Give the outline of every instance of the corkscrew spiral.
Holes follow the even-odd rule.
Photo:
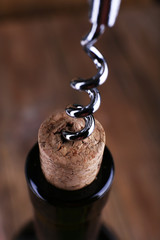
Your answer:
[[[90,99],[90,103],[86,106],[79,105],[75,104],[65,110],[68,116],[75,118],[83,118],[85,121],[85,125],[83,129],[77,132],[72,132],[64,130],[62,132],[62,136],[67,140],[71,141],[78,140],[82,140],[88,137],[93,131],[95,126],[95,122],[93,114],[100,106],[101,101],[100,94],[97,87],[101,85],[106,81],[108,74],[108,67],[106,62],[103,56],[99,51],[94,45],[100,35],[102,35],[105,29],[105,25],[108,25],[110,28],[114,24],[119,8],[120,0],[93,0],[91,6],[90,20],[92,24],[91,30],[81,42],[81,44],[84,50],[91,59],[95,65],[97,69],[97,73],[92,77],[88,79],[84,79],[80,78],[72,81],[70,85],[73,89],[81,91],[85,91],[89,95]]]

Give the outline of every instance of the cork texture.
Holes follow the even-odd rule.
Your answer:
[[[39,146],[40,154],[41,167],[44,175],[48,182],[49,182],[58,188],[68,190],[75,190],[80,189],[90,184],[96,177],[99,171],[101,165],[105,144],[105,135],[104,130],[100,123],[96,119],[95,124],[95,128],[92,134],[87,138],[83,140],[75,141],[67,141],[62,137],[61,133],[62,129],[73,131],[78,131],[84,127],[84,119],[75,119],[67,116],[65,112],[61,112],[63,113],[54,114],[47,118],[41,125],[38,134],[38,142]]]

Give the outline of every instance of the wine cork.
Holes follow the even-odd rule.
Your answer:
[[[84,124],[85,124],[83,119],[72,118],[67,116],[65,112],[61,112],[63,113],[54,114],[47,118],[41,125],[38,134],[38,142],[39,146],[41,167],[46,180],[58,188],[68,190],[77,190],[82,188],[90,184],[96,177],[99,171],[102,161],[105,144],[105,135],[104,130],[100,123],[95,119],[95,128],[92,134],[87,138],[83,140],[73,141],[68,141],[63,138],[61,133],[62,129],[73,131],[78,131],[84,128]]]

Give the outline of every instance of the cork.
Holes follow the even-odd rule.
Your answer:
[[[73,141],[68,141],[63,138],[61,133],[62,129],[73,131],[77,131],[81,130],[84,126],[84,120],[82,119],[72,118],[67,116],[65,112],[60,112],[62,113],[53,114],[42,123],[39,130],[38,135],[38,140],[40,155],[41,168],[44,175],[47,181],[58,188],[68,190],[77,190],[82,188],[88,185],[95,180],[100,168],[103,156],[104,149],[105,145],[105,133],[103,128],[101,124],[95,119],[95,128],[92,134],[87,138],[83,140]]]

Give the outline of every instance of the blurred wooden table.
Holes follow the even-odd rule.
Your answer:
[[[105,128],[107,136],[107,143],[114,157],[116,168],[116,173],[110,199],[103,212],[103,219],[117,234],[121,240],[160,240],[160,113],[160,81],[159,50],[160,36],[159,32],[160,26],[160,9],[157,5],[139,9],[135,8],[122,9],[117,22],[114,28],[107,30],[97,45],[107,60],[109,68],[109,75],[108,80],[100,89],[102,100],[102,105],[96,116]],[[93,64],[82,50],[79,44],[80,39],[89,29],[87,13],[80,13],[73,16],[64,15],[50,16],[43,18],[8,20],[0,22],[0,109],[1,113],[0,138],[1,142],[0,157],[0,240],[12,239],[13,235],[32,217],[32,209],[29,199],[24,174],[24,166],[27,153],[32,146],[37,140],[37,132],[41,122],[53,111],[64,108],[68,103],[78,103],[85,104],[89,102],[86,95],[72,90],[69,85],[70,80],[77,76],[87,77],[92,76],[95,72]]]

